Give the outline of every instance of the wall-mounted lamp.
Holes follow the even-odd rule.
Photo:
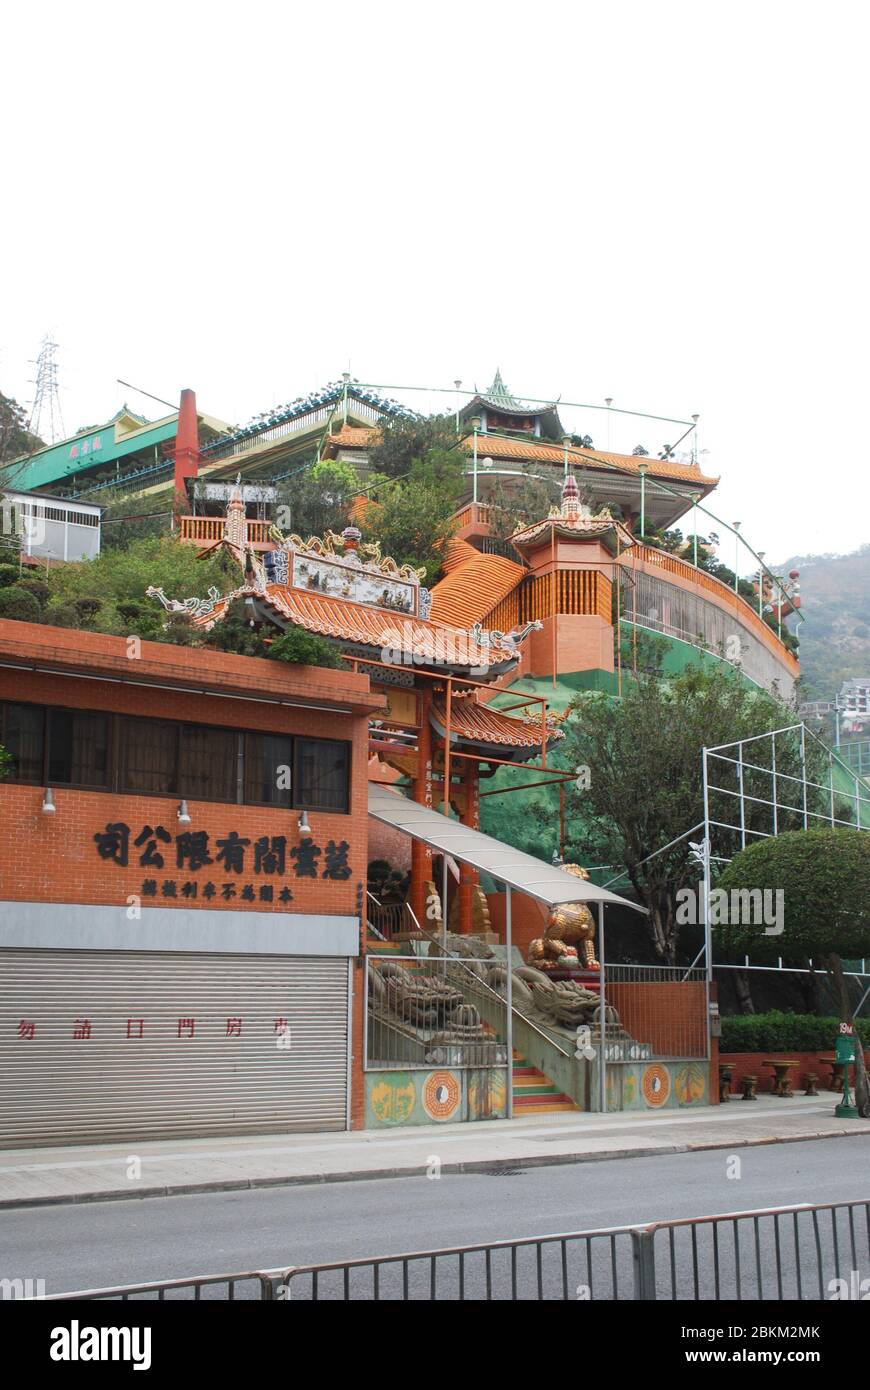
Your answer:
[[[54,799],[53,789],[49,787],[44,790],[44,797],[41,809],[44,814],[54,814],[56,810]]]
[[[178,807],[177,814],[178,822],[182,824],[191,824],[191,817],[189,813],[188,805],[186,799],[182,799]]]
[[[307,811],[303,810],[298,821],[298,829],[302,835],[309,835],[311,832],[311,826],[308,818]]]

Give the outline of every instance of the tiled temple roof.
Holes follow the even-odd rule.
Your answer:
[[[531,753],[542,747],[541,720],[512,718],[470,696],[459,696],[451,700],[451,734],[461,740],[472,743],[526,750]],[[432,707],[432,718],[437,730],[443,734],[446,727],[446,708],[443,700],[434,699]],[[564,731],[547,726],[546,742],[551,743],[564,737]]]
[[[431,615],[435,620],[467,628],[474,622],[481,621],[515,588],[526,572],[520,563],[498,555],[481,553],[471,546],[466,546],[470,553],[433,588]]]
[[[433,622],[386,609],[350,602],[279,584],[266,585],[264,589],[248,583],[217,600],[211,608],[192,619],[195,626],[207,631],[224,618],[231,604],[239,598],[250,598],[271,609],[278,617],[317,635],[369,647],[378,655],[384,649],[411,656],[414,664],[452,669],[492,668],[493,677],[510,670],[519,659],[519,650],[495,645],[479,646],[466,630],[440,622]]]
[[[597,463],[603,471],[611,467],[619,471],[639,475],[640,464],[646,464],[648,476],[666,478],[676,481],[692,483],[703,489],[715,487],[720,479],[703,475],[696,466],[644,456],[624,455],[570,445],[568,451],[569,462],[575,471],[585,466],[594,469]],[[479,434],[477,438],[478,459],[485,456],[497,459],[546,462],[564,465],[565,450],[563,446],[538,442],[531,439],[506,438],[498,435]],[[464,452],[471,454],[474,446],[473,438],[469,436],[460,442]]]

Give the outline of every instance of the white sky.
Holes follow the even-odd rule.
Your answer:
[[[6,206],[0,229],[5,274],[0,310],[0,389],[29,403],[34,359],[44,332],[56,336],[66,431],[107,418],[124,399],[145,414],[161,409],[115,384],[118,376],[171,400],[191,385],[203,410],[234,423],[337,377],[348,366],[363,382],[485,387],[498,364],[514,393],[618,406],[685,418],[698,410],[705,468],[724,479],[712,506],[774,560],[799,552],[852,549],[870,538],[866,410],[868,321],[866,5],[775,0],[540,3],[345,4],[177,3],[46,3],[4,10],[4,81],[0,97],[6,153]],[[675,427],[612,419],[612,447],[673,443]],[[605,417],[565,409],[562,418],[606,448]]]

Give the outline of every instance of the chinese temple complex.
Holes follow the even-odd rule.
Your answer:
[[[0,620],[0,742],[12,759],[0,799],[14,842],[0,873],[0,958],[10,985],[0,1040],[0,1145],[433,1123],[562,1110],[636,1109],[716,1103],[706,980],[682,975],[652,986],[606,972],[604,907],[631,915],[638,905],[592,883],[584,867],[565,863],[563,718],[578,689],[618,694],[634,669],[642,633],[664,640],[667,671],[697,660],[728,663],[751,685],[790,693],[800,668],[780,630],[788,605],[761,587],[757,606],[682,554],[649,543],[648,529],[672,526],[717,486],[693,457],[618,455],[564,431],[557,404],[517,400],[499,375],[455,412],[465,489],[436,584],[366,538],[366,504],[355,505],[342,532],[302,537],[278,526],[277,485],[316,458],[337,458],[357,469],[361,490],[383,421],[405,408],[346,378],[234,431],[205,418],[188,390],[166,436],[132,458],[135,487],[173,498],[179,542],[230,558],[227,585],[194,595],[147,591],[169,622],[190,625],[190,647]],[[336,669],[231,654],[209,647],[209,634],[240,613],[266,647],[299,629],[334,648]],[[506,815],[530,788],[544,789],[553,857],[527,853],[526,830]],[[109,437],[79,442],[68,486],[109,488],[112,479],[92,462]],[[529,479],[547,499],[536,514],[510,515]],[[125,419],[120,434],[145,428]],[[28,485],[52,486],[41,472]]]

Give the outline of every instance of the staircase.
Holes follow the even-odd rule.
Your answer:
[[[527,1059],[515,1049],[513,1056],[513,1112],[515,1117],[530,1114],[575,1111],[579,1109],[573,1099],[560,1091],[546,1075],[528,1063]]]

